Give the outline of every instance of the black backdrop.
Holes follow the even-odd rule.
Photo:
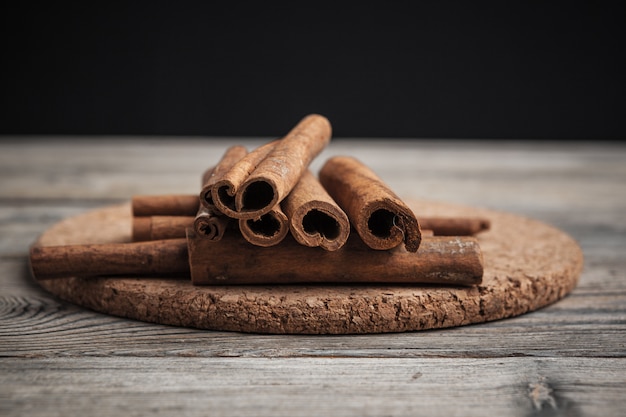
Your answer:
[[[626,13],[620,3],[480,2],[373,2],[369,3],[315,2],[246,2],[176,1],[82,2],[78,3],[48,2],[40,4],[25,2],[2,6],[2,134],[95,134],[279,136],[312,111],[329,117],[336,137],[379,137],[617,139],[626,137],[624,21]]]

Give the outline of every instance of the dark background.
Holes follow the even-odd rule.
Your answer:
[[[366,3],[302,2],[99,2],[49,2],[40,4],[25,2],[2,6],[2,134],[71,134],[280,136],[306,114],[316,112],[329,117],[336,137],[621,139],[626,137],[624,24],[626,12],[620,3],[584,2],[388,2]]]

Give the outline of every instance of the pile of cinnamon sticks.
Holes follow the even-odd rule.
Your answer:
[[[36,277],[43,279],[72,273],[82,275],[116,275],[116,270],[106,263],[106,257],[115,257],[116,251],[136,254],[137,266],[143,263],[146,274],[189,273],[193,283],[198,285],[221,284],[340,282],[432,283],[462,285],[473,285],[481,282],[483,273],[482,254],[477,240],[473,235],[489,228],[488,220],[475,218],[420,218],[368,167],[352,157],[334,157],[327,160],[316,177],[309,169],[310,162],[328,145],[331,138],[331,125],[325,117],[313,114],[304,118],[284,137],[250,151],[241,146],[230,146],[215,166],[204,171],[199,193],[194,195],[136,196],[132,199],[132,235],[134,243],[113,245],[91,251],[83,261],[91,264],[80,273],[60,266],[69,249],[84,255],[85,251],[72,248],[58,249],[57,259],[52,248],[33,248],[30,259]],[[118,268],[120,274],[142,273],[141,268]],[[97,253],[105,254],[101,262],[93,261]],[[161,266],[153,269],[152,264],[156,255]]]
[[[327,119],[319,115],[308,115],[283,138],[269,143],[249,152],[243,146],[234,146],[226,150],[220,161],[203,173],[200,195],[136,196],[132,199],[134,241],[187,238],[190,249],[191,272],[194,283],[212,284],[217,283],[331,281],[440,282],[474,285],[482,275],[482,259],[477,240],[470,236],[490,227],[488,220],[473,218],[450,219],[440,218],[422,218],[419,222],[412,210],[369,168],[353,157],[333,157],[326,161],[317,178],[307,167],[331,140],[331,126]],[[329,253],[304,250],[298,246],[319,247]],[[429,237],[423,241],[422,234],[454,237]],[[254,247],[273,247],[271,252]],[[250,244],[243,244],[239,236]]]

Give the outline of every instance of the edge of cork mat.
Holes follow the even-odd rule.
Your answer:
[[[162,324],[214,330],[285,334],[356,334],[415,331],[458,326],[484,322],[520,315],[540,308],[559,300],[573,290],[583,269],[583,256],[579,245],[564,232],[541,222],[509,213],[429,201],[409,201],[410,206],[418,216],[482,216],[491,220],[491,229],[477,235],[484,257],[484,277],[481,285],[472,287],[450,287],[426,285],[341,285],[193,286],[189,280],[172,280],[145,278],[95,278],[83,279],[72,277],[37,282],[46,290],[64,300],[106,314]],[[130,242],[131,211],[129,203],[102,208],[63,220],[44,232],[35,244],[45,246],[51,245]]]

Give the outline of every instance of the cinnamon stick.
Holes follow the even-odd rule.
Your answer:
[[[311,172],[307,169],[292,191],[283,201],[282,206],[289,220],[289,227],[293,236],[298,243],[311,247],[320,247],[326,250],[333,251],[342,247],[347,241],[350,231],[350,226],[348,218]]]
[[[215,207],[212,196],[212,189],[216,182],[220,181],[225,174],[231,170],[234,165],[247,155],[247,150],[244,146],[236,145],[227,149],[221,159],[216,166],[206,171],[202,181],[203,185],[200,193],[199,200],[202,205],[211,209]]]
[[[215,242],[221,240],[231,220],[230,218],[220,213],[219,214],[215,208],[210,208],[205,206],[201,206],[198,211],[195,218],[193,218],[193,227],[198,235]],[[184,236],[184,228],[182,231]]]
[[[319,174],[320,181],[327,191],[345,212],[359,235],[368,246],[374,249],[381,250],[391,249],[403,243],[408,251],[413,252],[417,251],[421,241],[421,234],[419,224],[411,209],[371,170],[359,161],[350,157],[335,157],[329,159],[322,168]]]
[[[218,246],[196,236],[192,228],[188,228],[189,254],[192,284],[198,285],[265,284],[292,284],[329,282],[338,283],[424,283],[454,285],[476,285],[482,281],[483,269],[482,253],[476,239],[472,237],[439,237],[425,238],[417,254],[409,252],[402,246],[386,251],[373,251],[352,235],[342,249],[330,251],[302,246],[289,236],[279,245],[269,248],[254,247],[236,234],[226,234]]]
[[[213,198],[219,209],[229,216],[241,219],[257,219],[280,203],[291,191],[311,162],[313,158],[320,153],[330,140],[331,134],[331,125],[325,117],[314,114],[304,118],[282,139],[276,142],[265,156],[252,165],[255,169],[242,169],[236,165],[234,169],[233,178],[225,174],[224,181],[217,183],[213,191]]]
[[[189,265],[187,239],[172,239],[145,242],[51,246],[33,246],[30,251],[30,263],[33,274],[37,280],[42,280],[68,277],[111,276],[131,275],[148,276],[158,276],[181,275],[189,278]]]
[[[488,219],[477,217],[420,217],[419,222],[422,232],[426,229],[429,229],[433,231],[434,235],[441,236],[465,236],[474,235],[490,228],[490,222]]]
[[[211,192],[211,198],[217,209],[226,215],[232,218],[244,218],[245,216],[238,212],[235,203],[235,196],[239,191],[241,185],[255,169],[258,165],[274,148],[279,141],[273,141],[258,148],[249,153],[241,159],[218,179],[213,184]]]
[[[199,235],[211,240],[215,242],[221,240],[231,220],[218,210],[213,201],[212,194],[212,190],[216,182],[220,180],[236,163],[246,156],[247,152],[246,148],[242,146],[237,145],[228,148],[216,166],[207,170],[203,175],[202,182],[203,185],[199,197],[200,204],[194,222],[194,228]]]
[[[197,212],[199,203],[197,195],[137,195],[132,197],[131,203],[133,216],[194,216]]]
[[[256,246],[267,247],[276,245],[282,241],[289,231],[288,218],[278,204],[274,209],[263,215],[258,219],[239,219],[239,228],[242,235],[246,240]]]
[[[318,283],[324,282],[343,283],[425,283],[455,285],[475,285],[481,283],[483,271],[482,253],[476,239],[472,237],[439,237],[425,238],[419,253],[411,253],[401,246],[388,251],[373,251],[352,236],[343,248],[332,252],[302,246],[289,237],[273,248],[255,248],[237,234],[227,234],[218,245],[196,235],[192,227],[187,229],[188,238],[145,242],[31,247],[30,263],[33,274],[38,280],[72,277],[115,276],[133,276],[191,278],[194,285]]]
[[[141,241],[159,240],[185,237],[184,229],[189,226],[189,217],[183,216],[151,216],[147,217],[134,217],[132,223],[132,240],[136,242]]]

